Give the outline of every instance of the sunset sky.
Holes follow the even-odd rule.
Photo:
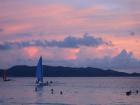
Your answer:
[[[106,69],[113,69],[121,71],[130,72],[140,72],[140,0],[0,0],[0,68],[8,68],[14,65],[36,65],[39,58],[41,55],[43,58],[43,64],[57,66],[84,67],[96,67]]]

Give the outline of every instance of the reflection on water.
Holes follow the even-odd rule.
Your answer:
[[[136,94],[136,90],[140,90],[140,78],[121,78],[107,77],[103,78],[104,77],[100,78],[45,78],[45,79],[50,81],[50,80],[54,81],[52,85],[53,86],[46,86],[41,88],[41,86],[37,92],[35,90],[34,78],[13,78],[13,81],[5,82],[3,82],[1,78],[0,83],[0,105],[140,105],[140,93]],[[132,91],[132,95],[128,96],[127,97],[125,92],[130,90]],[[59,94],[61,93],[61,90],[63,94]],[[52,92],[52,88],[53,90],[53,95]]]

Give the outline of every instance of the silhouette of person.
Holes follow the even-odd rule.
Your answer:
[[[37,85],[35,88],[35,91],[37,91]]]
[[[47,87],[49,84],[48,80],[46,83]]]
[[[136,94],[140,93],[138,92],[140,91],[136,90]]]
[[[127,91],[126,94],[128,96],[130,96],[132,92],[131,90],[129,91]]]
[[[52,88],[51,90],[51,94],[54,94],[54,90]]]
[[[60,95],[63,95],[63,93],[64,92],[60,91]]]
[[[54,83],[52,82],[54,81],[50,81],[50,84]]]

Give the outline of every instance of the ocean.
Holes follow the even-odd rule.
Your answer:
[[[140,82],[140,78],[136,77],[48,77],[50,78],[45,77],[43,81],[53,81],[52,85],[50,86],[45,86],[41,88],[38,89],[38,91],[35,91],[35,78],[31,77],[27,77],[23,78],[9,78],[12,79],[11,81],[3,82],[1,77],[0,80],[0,105],[140,105]],[[126,95],[126,92],[129,91],[130,89],[133,93],[129,96]],[[137,95],[136,90],[138,90],[139,92]],[[52,89],[54,90],[52,95]],[[62,94],[59,93],[62,91]]]

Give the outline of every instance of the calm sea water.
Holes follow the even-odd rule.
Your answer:
[[[35,78],[12,78],[12,81],[7,82],[3,82],[1,78],[0,81],[0,105],[140,105],[140,93],[136,95],[135,91],[138,89],[140,92],[140,78],[129,78],[125,77],[121,78],[115,77],[96,77],[98,78],[93,77],[89,78],[90,77],[84,78],[74,77],[70,78],[64,77],[66,78],[62,78],[58,77],[60,78],[44,78],[44,80],[52,80],[53,82],[52,86],[46,86],[42,88],[40,88],[36,93],[35,91],[35,87],[34,82],[35,84]],[[133,92],[132,95],[128,96],[125,95],[125,92],[130,90],[134,91]],[[51,89],[54,89],[54,94],[51,94]],[[63,95],[60,95],[60,91],[63,91]]]

